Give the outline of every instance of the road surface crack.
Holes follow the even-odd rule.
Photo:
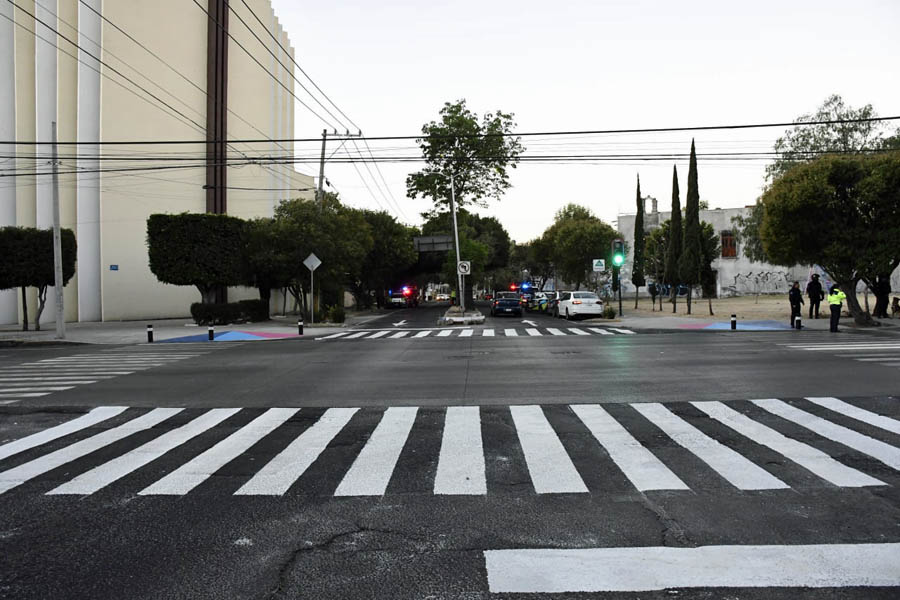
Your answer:
[[[663,507],[642,495],[642,503],[644,507],[654,515],[662,527],[661,532],[661,542],[663,546],[672,547],[690,547],[695,545],[689,538],[686,532],[676,519],[672,518]]]

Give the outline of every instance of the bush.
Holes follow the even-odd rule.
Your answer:
[[[209,304],[195,303],[191,305],[191,314],[195,322],[199,325],[224,325],[237,322],[251,322],[268,320],[268,303],[262,300],[245,300],[234,303],[219,303]]]
[[[607,319],[613,319],[617,317],[617,312],[615,308],[611,306],[606,306],[603,311],[602,316]]]
[[[242,317],[247,320],[253,322],[264,321],[269,320],[269,304],[265,300],[259,299],[238,301],[238,303]]]
[[[336,323],[343,323],[346,317],[344,308],[339,305],[335,305],[328,310],[328,318],[331,322]]]

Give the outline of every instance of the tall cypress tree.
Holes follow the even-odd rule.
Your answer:
[[[667,250],[666,267],[665,275],[667,284],[671,286],[671,291],[674,314],[676,311],[676,306],[678,287],[680,280],[679,266],[682,249],[682,223],[677,170],[677,166],[673,166],[673,180],[672,203],[670,223],[670,232]]]
[[[696,156],[694,141],[692,140],[690,155],[687,192],[686,198],[683,246],[679,264],[680,281],[688,286],[687,305],[687,314],[691,314],[692,287],[701,282],[702,244],[699,214],[699,202],[698,179]]]
[[[636,198],[637,210],[634,225],[633,248],[633,262],[631,279],[635,289],[635,310],[638,306],[638,289],[646,283],[644,274],[645,264],[645,244],[644,221],[644,204],[641,197],[639,176],[638,174]]]

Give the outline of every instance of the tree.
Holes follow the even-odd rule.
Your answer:
[[[665,279],[667,254],[670,225],[670,221],[666,220],[661,224],[659,228],[652,230],[646,238],[645,247],[645,253],[647,261],[647,271],[653,274],[656,286],[660,286]],[[660,290],[660,312],[663,308],[663,298]]]
[[[366,210],[361,213],[371,232],[373,244],[371,249],[364,258],[358,279],[354,281],[353,291],[358,304],[369,304],[370,292],[374,292],[380,306],[386,290],[395,284],[417,260],[417,253],[412,240],[417,231],[400,223],[391,215],[383,211],[372,211]]]
[[[0,262],[0,290],[16,288],[21,288],[21,294],[23,310],[23,331],[28,331],[28,312],[26,290],[29,284],[28,263],[31,237],[29,233],[30,229],[22,227],[9,226],[0,228],[0,254],[3,258]]]
[[[794,167],[773,182],[763,195],[764,215],[760,233],[767,254],[777,264],[789,265],[798,263],[820,265],[847,295],[848,308],[855,321],[861,325],[873,323],[871,316],[860,308],[856,295],[857,283],[861,280],[871,284],[879,275],[892,272],[900,263],[900,151],[876,155],[827,155]]]
[[[695,146],[692,139],[689,167],[682,251],[679,261],[679,268],[680,282],[687,285],[687,314],[691,314],[691,304],[693,287],[700,283],[702,255],[701,229],[699,215],[699,201],[698,178]]]
[[[666,269],[665,278],[666,282],[671,288],[673,310],[675,314],[680,276],[679,268],[682,249],[682,223],[677,172],[677,167],[673,167],[673,181],[672,202],[669,237],[667,247]]]
[[[714,316],[711,299],[717,295],[717,279],[715,270],[712,269],[712,264],[718,256],[720,251],[719,237],[711,223],[701,222],[701,233],[700,238],[701,246],[700,283],[703,296],[708,299],[709,315]]]
[[[465,100],[460,100],[455,103],[446,103],[440,112],[440,120],[425,124],[422,128],[423,137],[417,140],[426,164],[424,169],[408,176],[406,181],[408,198],[423,196],[432,200],[434,207],[430,214],[449,211],[451,196],[451,173],[453,177],[457,206],[461,208],[471,205],[486,207],[489,199],[499,199],[510,186],[508,168],[515,168],[523,148],[521,138],[511,135],[515,124],[512,113],[486,113],[481,119],[467,108]]]
[[[597,219],[592,220],[572,220],[563,222],[555,231],[552,255],[557,272],[563,280],[574,285],[575,289],[580,289],[581,284],[587,282],[593,272],[592,259],[600,256],[605,257],[607,264],[611,264],[611,242],[618,237],[618,232],[609,225]]]
[[[755,205],[749,208],[747,216],[739,215],[732,217],[731,221],[734,228],[733,232],[736,243],[741,245],[744,256],[754,262],[772,262],[766,255],[760,236],[760,229],[764,212],[764,205],[758,200]]]
[[[645,262],[645,248],[644,215],[644,199],[641,197],[639,176],[638,175],[636,196],[637,210],[634,226],[634,243],[633,260],[631,280],[635,288],[635,309],[638,309],[638,296],[639,288],[647,283],[644,276]]]
[[[291,241],[283,223],[272,218],[259,218],[248,222],[246,227],[245,252],[248,267],[247,284],[257,288],[261,299],[269,305],[272,289],[287,287],[290,280],[293,266],[290,251]]]
[[[246,235],[246,222],[236,217],[214,214],[181,213],[177,215],[155,214],[149,217],[147,223],[147,239],[150,270],[161,282],[176,285],[195,285],[200,292],[204,304],[215,303],[216,288],[223,286],[244,285],[249,277],[245,251]]]

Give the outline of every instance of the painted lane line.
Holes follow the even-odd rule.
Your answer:
[[[588,328],[589,331],[599,334],[604,335],[614,335],[612,332],[605,329],[597,328]]]
[[[427,330],[425,331],[420,331],[412,337],[417,338],[421,338],[429,336],[432,332],[432,331]]]
[[[476,406],[447,407],[445,418],[442,440],[434,486],[434,493],[441,495],[485,495],[487,491],[480,416],[480,409]]]
[[[283,495],[318,457],[328,444],[346,425],[357,411],[357,408],[331,408],[326,411],[318,421],[307,429],[293,441],[280,453],[273,458],[237,491],[234,495]]]
[[[610,328],[611,330],[622,334],[631,335],[635,334],[635,332],[631,330],[620,328]]]
[[[12,394],[8,394],[0,393],[0,398],[29,398],[40,397],[44,396],[49,395],[49,391],[45,393],[30,393]],[[2,404],[9,404],[14,401],[7,401]]]
[[[900,470],[900,449],[802,410],[792,406],[778,399],[766,399],[762,400],[753,400],[754,404],[782,418],[793,422],[821,436],[844,445],[876,459],[896,470]]]
[[[787,489],[789,486],[740,454],[710,437],[681,418],[659,403],[641,403],[630,405],[636,410],[664,432],[673,440],[696,456],[735,487],[742,490]]]
[[[20,392],[51,392],[70,390],[74,386],[43,386],[21,387],[5,387],[0,384],[0,391],[5,393]]]
[[[474,333],[474,329],[465,329],[460,332],[459,338],[460,337],[472,337]]]
[[[342,332],[334,334],[318,338],[315,339],[319,340],[325,340],[334,339],[348,335],[349,332]]]
[[[587,331],[577,328],[568,328],[568,331],[576,335],[584,336],[588,336],[590,335]]]
[[[408,336],[410,332],[408,331],[400,331],[390,336],[390,339],[397,339],[402,338]]]
[[[91,357],[82,359],[68,358],[45,359],[37,362],[40,364],[60,364],[64,363],[69,364],[108,364],[131,363],[145,363],[160,364],[174,362],[179,362],[171,360],[158,358],[145,359],[143,358],[135,358]]]
[[[831,351],[838,350],[842,351],[853,350],[877,350],[896,349],[900,349],[900,344],[894,345],[877,345],[855,346],[836,345],[832,346],[803,347],[799,348],[808,351]]]
[[[588,490],[558,437],[548,421],[541,407],[536,405],[511,406],[510,410],[532,482],[537,493],[586,493]]]
[[[517,337],[518,333],[516,329],[505,329],[504,332],[505,336],[510,337]]]
[[[806,397],[807,400],[830,410],[844,415],[868,424],[900,435],[900,421],[877,414],[860,408],[833,397]]]
[[[4,472],[0,473],[0,494],[16,487],[36,477],[96,451],[117,441],[132,435],[137,432],[149,429],[184,410],[183,408],[157,408],[117,427],[100,433],[18,466]]]
[[[86,428],[91,427],[120,414],[125,411],[128,407],[116,406],[95,408],[81,416],[61,424],[0,446],[0,460],[4,459],[29,449],[36,447]]]
[[[788,438],[780,433],[734,410],[718,401],[696,402],[691,402],[691,404],[708,415],[753,441],[771,449],[835,485],[842,487],[856,487],[885,485],[883,482],[842,464],[821,451],[801,442]]]
[[[567,334],[557,328],[547,328],[548,332],[555,336],[566,336]]]
[[[134,373],[135,371],[79,370],[53,370],[48,372],[55,376],[78,377],[88,377],[95,378],[100,377],[111,378],[122,375],[128,375]],[[9,371],[0,371],[0,376],[31,376],[44,371],[24,370],[13,370]]]
[[[894,359],[900,358],[895,356],[880,356],[876,357],[854,358],[854,360],[865,362],[879,362]]]
[[[98,379],[72,378],[17,378],[11,379],[0,379],[0,388],[9,385],[22,385],[35,386],[54,385],[58,386],[88,384],[96,383]]]
[[[86,362],[103,361],[108,362],[131,361],[173,362],[184,360],[183,358],[175,357],[145,356],[125,356],[93,355],[87,356],[56,357],[56,358],[40,360],[45,363],[54,362]]]
[[[384,495],[397,461],[409,435],[417,413],[417,407],[391,407],[386,410],[380,422],[335,491],[334,496],[375,496]]]
[[[894,367],[900,366],[900,361],[895,361],[897,362],[884,362],[876,363],[883,366]]]
[[[80,475],[46,493],[49,495],[76,494],[91,494],[107,486],[155,460],[239,412],[241,408],[231,408],[227,409],[213,409],[208,411],[179,428],[169,431],[133,450]]]
[[[348,339],[354,339],[362,337],[366,335],[371,332],[365,331],[361,331],[363,332],[359,332],[351,334],[344,338],[345,340]]]
[[[297,413],[300,408],[271,408],[243,427],[190,461],[138,493],[140,495],[181,495],[186,494],[203,482],[228,463],[242,454]]]
[[[105,376],[98,377],[96,376],[81,376],[71,375],[69,376],[56,376],[34,377],[0,377],[0,382],[29,382],[36,381],[40,382],[44,381],[58,384],[71,383],[93,383],[98,380],[110,379],[113,377]]]
[[[447,337],[451,335],[452,334],[452,330],[441,330],[441,331],[437,333],[437,337]]]
[[[493,593],[639,592],[679,588],[725,588],[794,587],[798,588],[891,587],[900,585],[900,543],[850,544],[743,546],[704,546],[692,548],[659,547],[495,550],[484,552],[489,589]]]
[[[375,339],[380,338],[387,335],[392,332],[388,331],[379,331],[366,338],[369,339]]]
[[[485,337],[495,337],[495,330],[493,329],[486,329],[482,331],[482,336]]]
[[[571,405],[572,410],[591,432],[594,437],[607,452],[613,461],[639,491],[654,490],[689,490],[688,486],[659,460],[656,456],[640,443],[617,421],[605,410],[598,405]]]
[[[534,328],[526,328],[526,332],[527,332],[529,336],[541,336],[543,335],[538,329]]]

